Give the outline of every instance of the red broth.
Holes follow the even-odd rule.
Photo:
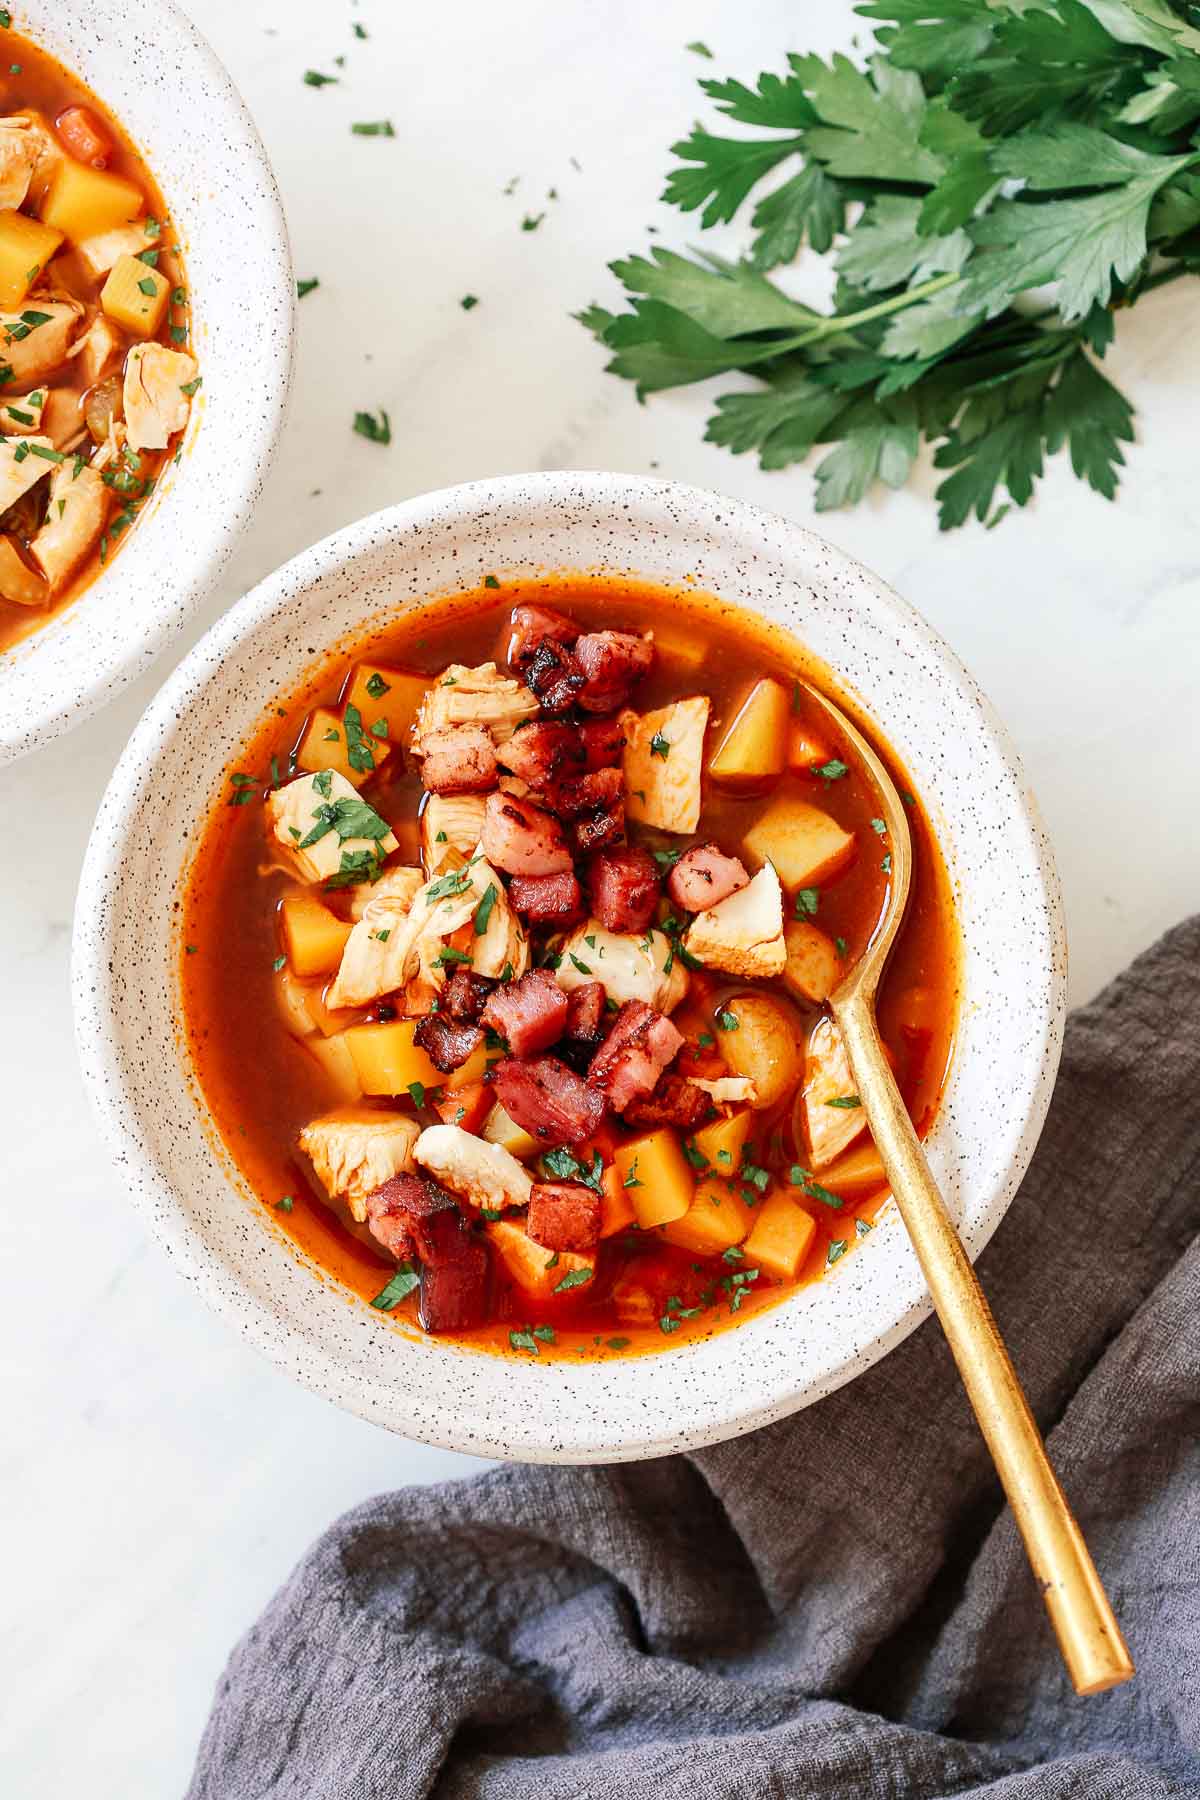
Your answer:
[[[118,552],[180,442],[200,377],[190,351],[190,309],[181,251],[154,176],[115,117],[75,76],[27,39],[7,29],[0,34],[6,74],[0,77],[0,488],[0,652],[29,636],[78,596]]]
[[[336,650],[301,693],[264,699],[264,716],[205,824],[186,885],[181,942],[183,1016],[190,1059],[224,1147],[265,1211],[328,1276],[369,1301],[386,1289],[397,1263],[326,1189],[297,1145],[303,1128],[347,1099],[331,1082],[324,1047],[348,1026],[405,1015],[405,996],[392,994],[354,1012],[329,1012],[329,972],[297,984],[280,918],[280,895],[298,888],[275,866],[264,799],[303,773],[294,760],[346,759],[321,706],[337,714],[354,680],[361,699],[370,668],[417,671],[431,690],[450,664],[500,663],[512,609],[530,601],[560,610],[583,629],[655,634],[656,660],[630,701],[639,714],[699,693],[710,697],[700,818],[696,831],[676,835],[627,820],[626,839],[665,854],[708,841],[736,854],[765,809],[795,804],[818,809],[854,839],[848,863],[819,884],[785,885],[785,917],[821,936],[840,969],[864,948],[885,900],[887,847],[875,824],[875,797],[850,754],[794,690],[795,677],[815,675],[794,640],[716,599],[619,580],[576,577],[516,584],[431,601],[382,635]],[[705,1123],[722,1126],[750,1114],[737,1168],[695,1152],[700,1128],[676,1131],[693,1197],[706,1183],[722,1201],[698,1223],[640,1224],[634,1204],[652,1205],[630,1156],[654,1129],[610,1113],[592,1140],[566,1153],[603,1185],[603,1238],[581,1258],[541,1248],[535,1287],[515,1278],[494,1234],[514,1235],[519,1212],[491,1219],[461,1206],[488,1252],[488,1315],[480,1325],[450,1334],[479,1349],[591,1358],[658,1350],[729,1327],[822,1275],[864,1238],[887,1192],[871,1145],[848,1103],[835,1117],[853,1137],[844,1153],[816,1168],[792,1081],[770,1106],[712,1105]],[[922,803],[878,730],[860,719],[907,799],[914,852],[913,897],[880,993],[879,1020],[908,1108],[922,1135],[933,1125],[951,1055],[959,1001],[958,935],[948,879]],[[802,1049],[828,1010],[782,983],[693,967],[686,996],[671,1015],[686,1040],[673,1069],[686,1077],[728,1077],[734,1036],[721,1025],[743,1008],[739,1057],[760,1041],[753,1012],[763,996],[790,1016]],[[786,689],[791,769],[778,776],[713,779],[707,770],[749,694],[764,678]],[[381,764],[359,790],[399,839],[388,864],[419,862],[422,775],[404,734],[390,734]],[[433,1125],[461,1110],[447,1090],[426,1081],[411,1096],[396,1079],[397,1092],[353,1103]],[[755,1253],[757,1224],[778,1214],[786,1239],[783,1265]],[[416,1288],[387,1313],[403,1330],[419,1333]],[[326,913],[349,924],[349,887],[320,894]],[[483,1107],[502,1047],[486,1053]],[[531,930],[536,961],[559,941]],[[302,1034],[285,1002],[300,993]],[[560,1289],[558,1270],[589,1270]],[[679,909],[665,898],[657,910],[679,920]],[[537,1180],[538,1151],[525,1158]]]

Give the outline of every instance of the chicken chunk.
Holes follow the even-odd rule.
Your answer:
[[[27,436],[17,440],[0,439],[0,513],[5,511],[47,474],[56,454],[49,439],[41,436]]]
[[[418,750],[425,736],[440,727],[470,723],[486,727],[497,745],[505,744],[522,720],[537,716],[537,700],[521,683],[499,672],[493,661],[474,667],[455,664],[448,667],[423,696],[413,728],[413,741]]]
[[[619,720],[626,737],[623,760],[628,818],[664,830],[686,834],[696,831],[700,814],[704,740],[710,703],[706,696],[693,696],[643,714],[624,713]]]
[[[189,354],[168,349],[156,343],[133,345],[126,359],[123,390],[124,413],[130,446],[133,450],[166,448],[172,435],[187,426],[191,397],[186,391],[198,377],[198,364]]]
[[[90,387],[98,383],[109,371],[113,361],[120,349],[122,340],[116,328],[103,312],[98,312],[85,333],[77,340],[70,353],[72,358],[78,355],[80,371],[85,385]]]
[[[16,396],[0,405],[0,431],[7,435],[23,436],[42,432],[42,418],[46,407],[47,389],[39,388],[24,395]]]
[[[396,1174],[413,1169],[413,1153],[421,1128],[409,1117],[361,1107],[343,1107],[313,1121],[300,1132],[299,1144],[331,1198],[344,1198],[354,1219],[361,1224],[367,1219],[366,1198]]]
[[[16,312],[0,311],[0,359],[11,371],[9,386],[22,387],[34,384],[61,366],[67,358],[71,340],[83,312],[82,304],[71,300],[49,300],[38,295],[36,303]]]
[[[495,787],[497,782],[496,747],[488,730],[476,723],[437,727],[423,736],[418,752],[422,760],[422,780],[426,790],[444,795],[485,792]]]
[[[74,250],[93,279],[107,274],[123,255],[137,257],[153,245],[153,240],[147,233],[147,220],[143,220],[121,225],[79,241]]]
[[[15,210],[20,208],[26,197],[39,153],[39,141],[29,118],[18,115],[0,120],[0,209]]]
[[[758,1096],[754,1082],[747,1077],[735,1076],[707,1080],[693,1075],[690,1079],[692,1085],[700,1089],[716,1104],[747,1104],[753,1107]]]
[[[454,1125],[442,1124],[426,1128],[415,1141],[414,1159],[445,1187],[475,1207],[496,1210],[528,1204],[533,1183],[530,1176],[520,1162],[501,1146],[475,1136]]]
[[[834,1021],[827,1016],[819,1019],[810,1036],[806,1052],[802,1108],[812,1168],[821,1169],[841,1155],[864,1131],[866,1122],[862,1107],[857,1103],[856,1089],[842,1037]]]
[[[602,983],[608,996],[619,1004],[638,999],[666,1014],[682,1001],[689,984],[688,972],[663,933],[653,928],[641,936],[609,932],[596,919],[589,919],[572,933],[561,946],[556,979],[567,993],[597,980]]]
[[[109,491],[96,469],[68,459],[55,467],[50,479],[48,507],[45,519],[29,546],[31,557],[41,570],[52,590],[60,589],[101,536],[109,509]]]
[[[341,872],[344,857],[377,861],[398,848],[397,840],[383,820],[361,801],[352,785],[335,770],[326,770],[304,775],[267,794],[266,808],[276,845],[283,851],[291,868],[306,882],[316,883]],[[361,830],[369,824],[374,831],[383,826],[382,836],[341,836],[342,830]],[[313,842],[305,843],[322,823],[329,827]],[[335,812],[337,823],[329,823],[328,810]]]
[[[357,922],[363,918],[369,905],[386,901],[399,912],[407,912],[416,894],[426,881],[421,869],[412,866],[399,864],[386,869],[377,882],[357,884],[347,890],[351,917]]]
[[[428,797],[421,811],[422,856],[429,875],[435,874],[453,851],[466,858],[482,838],[484,815],[484,798],[481,794],[433,795]]]
[[[788,956],[783,931],[783,897],[778,875],[769,862],[746,885],[694,919],[682,940],[687,951],[706,966],[739,976],[766,978],[781,973]]]

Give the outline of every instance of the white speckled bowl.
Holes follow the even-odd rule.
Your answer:
[[[173,907],[196,832],[240,747],[276,693],[288,692],[338,636],[382,625],[435,590],[478,588],[485,573],[599,565],[695,584],[788,626],[855,691],[897,751],[928,804],[955,883],[965,939],[965,998],[957,1053],[928,1152],[972,1255],[982,1249],[1010,1202],[1038,1135],[1057,1067],[1064,1008],[1064,947],[1057,882],[1036,809],[1002,728],[971,678],[916,613],[866,570],[807,530],[717,494],[615,474],[534,474],[456,487],[376,514],[304,552],[239,602],[177,668],[141,721],[106,792],[87,853],[76,912],[73,982],[79,1053],[100,1126],[134,1199],[186,1277],[260,1348],[307,1385],[369,1419],[411,1436],[483,1455],[570,1461],[648,1457],[741,1433],[820,1398],[862,1371],[910,1332],[928,1309],[923,1281],[895,1210],[827,1279],[710,1340],[592,1367],[501,1358],[403,1334],[394,1324],[298,1263],[296,1250],[212,1150],[212,1130],[175,1035],[179,950]]]
[[[167,0],[107,0],[102,8],[76,0],[27,0],[13,9],[13,26],[73,71],[111,109],[141,151],[158,183],[183,250],[192,307],[194,345],[203,378],[178,466],[170,465],[128,541],[82,596],[14,649],[0,655],[0,764],[15,759],[81,722],[145,670],[209,592],[242,527],[251,518],[284,416],[291,371],[295,291],[285,222],[276,185],[256,128],[223,67],[185,14]]]

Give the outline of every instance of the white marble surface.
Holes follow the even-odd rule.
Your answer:
[[[381,0],[213,0],[195,12],[256,114],[283,187],[300,275],[322,280],[305,303],[291,424],[259,517],[191,638],[258,577],[311,540],[386,502],[465,478],[534,467],[652,468],[813,520],[809,473],[766,474],[699,441],[707,395],[673,395],[640,409],[568,313],[614,291],[604,262],[644,245],[652,222],[670,243],[695,242],[696,230],[656,203],[670,143],[702,106],[687,40],[707,39],[722,71],[751,76],[790,48],[847,46],[855,21],[840,0],[812,0],[804,19],[780,0],[739,8],[709,0],[583,5],[555,0],[416,8]],[[211,1318],[144,1236],[99,1148],[76,1073],[67,998],[68,939],[77,873],[94,807],[154,677],[77,733],[0,776],[0,816],[31,823],[37,854],[0,866],[0,1107],[4,1122],[4,1450],[0,1465],[5,1630],[0,1647],[0,1755],[7,1794],[66,1794],[85,1772],[90,1800],[181,1793],[217,1674],[230,1647],[313,1536],[341,1509],[386,1486],[467,1473],[478,1464],[390,1438],[297,1390]],[[1112,367],[1139,407],[1140,435],[1117,508],[1082,491],[1059,460],[1035,505],[998,528],[938,538],[925,486],[825,520],[825,533],[874,566],[927,613],[979,676],[1017,737],[1057,845],[1073,942],[1073,997],[1083,999],[1196,902],[1200,873],[1194,778],[1200,754],[1200,549],[1193,524],[1198,289],[1181,283],[1123,318]],[[396,437],[387,450],[350,435],[354,409],[388,408]],[[391,116],[395,141],[351,138],[349,122]],[[342,85],[318,91],[301,85],[305,67],[331,71],[345,54]],[[521,232],[522,214],[546,211],[538,231]]]

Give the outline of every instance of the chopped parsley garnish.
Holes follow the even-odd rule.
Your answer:
[[[368,34],[364,26],[358,21],[352,21],[352,32],[356,39],[365,40],[368,38]]]
[[[471,885],[471,876],[469,868],[451,871],[430,883],[425,890],[427,900],[431,901],[461,896]]]
[[[290,1195],[285,1195],[273,1203],[274,1209],[284,1213],[289,1214],[294,1210],[294,1197]]]
[[[465,311],[470,311],[479,304],[478,296],[469,293],[462,296],[459,302],[461,308]]]
[[[584,1165],[568,1148],[556,1148],[546,1152],[541,1159],[546,1172],[558,1180],[579,1182],[600,1193],[603,1170],[603,1159],[598,1151],[593,1152],[590,1165]]]
[[[878,834],[882,836],[886,833],[887,828],[886,823],[882,818],[872,818],[870,821],[871,828]]]
[[[709,60],[713,59],[713,52],[703,41],[698,40],[685,44],[685,50]]]
[[[832,1240],[829,1245],[827,1253],[826,1266],[831,1268],[845,1254],[847,1247],[847,1240]]]
[[[250,803],[256,796],[257,783],[254,777],[237,771],[228,777],[234,792],[230,795],[227,803],[232,806],[240,806]]]
[[[727,1248],[722,1254],[722,1260],[728,1264],[735,1265],[743,1261],[745,1253],[740,1246],[735,1245]]]
[[[354,414],[353,431],[371,442],[384,445],[391,444],[391,432],[389,416],[385,410],[381,408],[378,418],[369,412],[359,411]]]
[[[351,134],[366,137],[382,137],[393,138],[397,135],[390,119],[380,121],[356,122],[351,125]]]
[[[279,955],[273,960],[272,967],[274,972],[280,972],[286,965],[287,959],[285,955]]]
[[[586,975],[591,975],[592,971],[589,965],[582,961],[574,952],[569,953],[569,960],[578,971]]]
[[[501,1210],[492,1208],[480,1207],[480,1218],[487,1222],[494,1222],[498,1221],[502,1218],[502,1214]],[[460,1118],[465,1113],[465,1109],[459,1108],[459,1114]]]
[[[526,215],[522,218],[521,227],[522,232],[536,231],[546,216],[544,212],[535,215]]]
[[[371,698],[376,699],[380,698],[390,690],[390,684],[386,682],[378,671],[372,671],[365,685],[366,692]]]
[[[661,871],[667,871],[674,867],[683,853],[678,850],[655,850],[652,854]]]
[[[489,573],[484,579],[483,585],[485,589],[494,590],[499,590],[501,585],[497,577]]]
[[[389,733],[389,723],[386,717],[380,717],[369,725],[369,731],[372,736],[381,740],[387,740]]]
[[[720,1030],[727,1032],[737,1031],[740,1027],[740,1022],[736,1015],[723,1008],[717,1015],[716,1022]]]
[[[671,746],[670,741],[660,732],[655,732],[650,741],[650,752],[652,757],[658,757],[665,760],[669,757]]]
[[[698,1039],[699,1046],[703,1048],[711,1048],[715,1046],[716,1039],[708,1032],[701,1032]]]
[[[138,281],[136,285],[140,292],[147,297],[152,298],[155,296],[157,290],[155,281],[152,277],[148,276]]]
[[[859,1096],[855,1094],[832,1097],[824,1102],[827,1107],[850,1110],[860,1107],[861,1103]]]
[[[849,773],[848,765],[835,758],[816,768],[814,772],[827,784],[844,777]]]
[[[795,901],[795,918],[800,919],[815,915],[819,906],[819,890],[815,888],[803,888],[798,891]]]
[[[890,852],[883,857],[880,866],[883,873],[891,875],[892,870],[892,857]]]
[[[301,300],[320,286],[319,278],[307,278],[297,280],[297,298]]]
[[[399,1264],[396,1272],[370,1303],[374,1309],[387,1311],[392,1309],[411,1294],[419,1285],[420,1277],[409,1260]]]
[[[840,1210],[844,1203],[842,1199],[815,1180],[813,1176],[799,1165],[792,1165],[789,1171],[789,1179],[792,1185],[801,1187],[805,1193],[832,1208]]]
[[[373,772],[376,766],[372,748],[363,730],[362,715],[358,708],[348,702],[344,710],[343,721],[345,731],[348,759],[351,769],[363,774]]]
[[[625,1337],[614,1336],[605,1340],[607,1347],[614,1350],[621,1350],[630,1346],[631,1340]]]
[[[203,383],[203,377],[197,376],[188,382],[180,384],[180,392],[189,398],[195,395],[199,390]]]
[[[320,841],[331,831],[336,833],[341,843],[360,838],[376,843],[389,835],[390,827],[367,802],[356,795],[323,802],[314,810],[314,825],[299,843],[299,848],[306,849]],[[319,775],[314,777],[313,787],[318,789]],[[330,792],[328,781],[322,791]],[[326,777],[332,772],[324,770]]]
[[[683,1145],[683,1151],[686,1158],[693,1168],[700,1170],[705,1170],[710,1166],[707,1158],[692,1141],[685,1141]]]
[[[548,1325],[540,1325],[520,1330],[509,1329],[509,1342],[512,1349],[522,1351],[535,1356],[540,1354],[539,1343],[553,1343],[555,1339],[554,1327]]]
[[[458,966],[470,964],[472,960],[471,955],[446,944],[440,951],[434,962],[435,967],[445,968],[453,965]]]
[[[571,1290],[584,1285],[592,1280],[595,1270],[591,1267],[582,1267],[567,1272],[555,1286],[553,1290],[556,1294]]]
[[[415,1106],[419,1108],[424,1107],[426,1100],[426,1089],[423,1083],[415,1081],[408,1084],[407,1091]]]
[[[342,850],[339,869],[325,880],[324,886],[330,890],[362,883],[374,883],[381,877],[384,867],[384,857],[373,845],[359,850]]]
[[[316,88],[321,88],[327,85],[336,84],[339,78],[335,76],[330,76],[318,71],[310,69],[304,72],[302,79],[304,84]]]
[[[498,896],[498,891],[495,883],[489,883],[474,913],[474,932],[476,936],[482,936],[486,933],[491,915]]]
[[[847,953],[847,941],[844,937],[839,935],[834,940],[837,953],[840,959],[844,959]]]
[[[855,1228],[856,1236],[861,1239],[868,1235],[872,1228],[871,1223],[861,1217],[855,1219]]]

